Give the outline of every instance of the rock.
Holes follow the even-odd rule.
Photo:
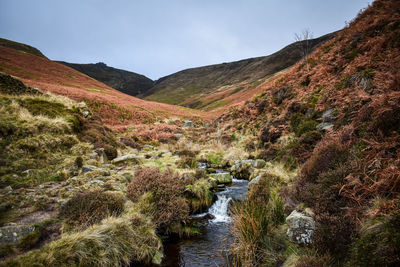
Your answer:
[[[252,179],[248,184],[249,188],[254,185],[258,183],[260,180],[263,174],[259,174],[256,178]]]
[[[256,159],[258,160],[254,160],[252,166],[255,168],[260,169],[264,167],[265,167],[266,163],[265,161],[261,159]]]
[[[256,105],[252,102],[251,102],[249,103],[248,103],[247,107],[250,109],[254,107]]]
[[[321,131],[323,130],[327,130],[333,127],[334,125],[330,123],[324,122],[321,123],[316,126],[316,129]]]
[[[90,114],[90,112],[88,110],[84,110],[83,113],[83,115],[86,119]]]
[[[289,227],[287,231],[287,235],[290,241],[294,243],[301,244],[311,244],[313,235],[315,230],[315,222],[311,216],[308,216],[303,213],[298,212],[294,209],[291,214],[286,218],[286,222]]]
[[[232,174],[238,179],[244,179],[248,180],[249,179],[251,174],[254,170],[253,166],[254,162],[254,160],[243,160],[236,162],[231,168],[231,170]]]
[[[90,165],[84,165],[82,168],[82,172],[84,173],[94,171],[98,169],[98,167]]]
[[[337,118],[337,117],[334,113],[334,109],[329,109],[324,112],[323,111],[322,118],[322,122],[328,123],[326,122],[332,122],[336,120]]]
[[[119,164],[124,163],[131,162],[135,164],[139,164],[141,163],[141,159],[137,156],[133,154],[129,154],[113,159],[112,162],[114,164]]]
[[[185,121],[184,126],[185,127],[193,128],[194,127],[194,123],[192,121],[188,120],[189,121]]]
[[[211,177],[215,179],[216,179],[218,184],[227,184],[232,183],[232,178],[230,174],[231,173],[214,173],[216,174],[211,174]]]
[[[101,186],[105,185],[104,184],[104,182],[100,180],[96,180],[98,179],[90,181],[87,183],[88,185],[99,184]]]
[[[0,228],[0,243],[1,245],[6,244],[16,244],[22,238],[33,232],[35,229],[35,227],[31,225],[12,225],[8,226],[5,226]]]
[[[204,125],[204,129],[205,127],[206,129],[210,127],[210,124],[209,123],[205,123]]]
[[[177,133],[173,135],[178,139],[182,138],[184,135],[181,133]]]
[[[143,146],[143,150],[154,150],[154,146],[146,144]]]

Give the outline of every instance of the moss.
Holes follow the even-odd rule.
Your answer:
[[[39,223],[34,224],[34,231],[20,239],[20,240],[17,246],[20,250],[28,250],[36,246],[41,239],[44,238],[44,232],[46,228],[52,224],[57,223],[57,219],[49,219],[43,221]]]

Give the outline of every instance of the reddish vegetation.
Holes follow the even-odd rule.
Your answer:
[[[49,91],[56,94],[67,96],[78,101],[89,100],[91,106],[95,106],[102,116],[102,120],[109,126],[116,130],[121,130],[130,124],[146,123],[154,121],[158,117],[176,116],[182,118],[190,118],[195,117],[206,118],[210,118],[210,115],[202,112],[161,103],[146,101],[127,95],[109,87],[106,85],[93,79],[70,68],[47,59],[15,50],[0,46],[0,71],[13,75],[22,80],[26,85],[37,88],[43,91]]]
[[[359,234],[358,230],[361,223],[376,216],[395,216],[400,207],[400,86],[399,73],[400,59],[400,1],[376,0],[373,5],[364,11],[333,39],[324,44],[311,55],[309,61],[312,70],[307,73],[305,64],[300,62],[286,72],[266,82],[257,89],[263,91],[254,99],[252,104],[242,106],[235,111],[223,115],[218,119],[237,127],[254,127],[260,129],[260,140],[265,147],[266,154],[273,153],[277,146],[275,142],[283,134],[294,132],[299,138],[296,147],[282,152],[291,157],[296,157],[297,162],[304,163],[292,189],[292,197],[314,208],[317,221],[324,226],[316,235],[315,245],[319,250],[341,255],[347,247]],[[335,111],[334,127],[322,133],[322,137],[312,139],[316,124],[322,122],[321,113],[329,108]],[[383,265],[400,261],[397,257],[383,259]],[[299,130],[294,127],[296,119],[303,128]],[[309,142],[301,142],[308,139],[312,141],[310,147]],[[386,199],[380,203],[376,199]]]

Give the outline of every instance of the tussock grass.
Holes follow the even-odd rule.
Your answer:
[[[161,242],[155,232],[154,227],[149,218],[133,211],[130,205],[129,210],[124,216],[118,218],[114,217],[109,217],[103,220],[100,224],[91,226],[86,230],[82,232],[64,234],[61,239],[52,242],[39,250],[34,250],[26,254],[4,263],[3,266],[117,266],[128,265],[132,261],[143,263],[154,263],[159,264],[162,258],[161,247]]]

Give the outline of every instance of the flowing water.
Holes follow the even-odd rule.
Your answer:
[[[165,246],[165,259],[162,265],[166,267],[179,266],[223,266],[225,263],[224,258],[225,252],[232,242],[233,238],[231,231],[231,219],[228,211],[230,201],[243,199],[246,194],[249,181],[233,179],[232,185],[227,187],[222,191],[216,193],[217,199],[215,203],[209,208],[209,212],[193,216],[194,218],[199,220],[201,234],[193,238],[180,240],[170,240]]]

